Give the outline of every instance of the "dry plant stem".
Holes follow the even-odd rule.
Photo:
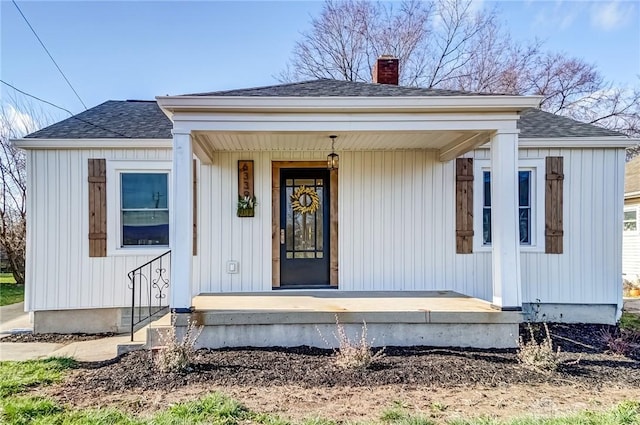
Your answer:
[[[631,331],[617,328],[613,331],[604,327],[599,334],[600,337],[607,346],[610,353],[614,355],[623,356],[627,356],[632,353],[634,344],[638,341],[638,335]]]
[[[154,362],[159,371],[166,373],[169,372],[182,372],[187,370],[195,357],[195,344],[203,329],[203,326],[196,325],[191,319],[187,319],[187,324],[184,335],[179,339],[176,332],[176,315],[173,315],[171,325],[166,333],[160,332],[158,333],[160,345],[159,349],[154,358]]]
[[[555,352],[553,349],[553,344],[547,324],[543,323],[545,331],[545,336],[541,342],[536,341],[532,326],[528,322],[528,328],[531,340],[525,343],[522,337],[519,338],[519,345],[517,355],[519,362],[525,366],[539,371],[550,372],[556,370],[560,362],[560,347]]]
[[[364,369],[370,366],[370,365],[384,356],[384,348],[374,353],[372,348],[373,340],[369,343],[367,339],[367,329],[366,322],[364,321],[359,339],[352,341],[347,335],[344,327],[340,322],[336,314],[337,337],[339,345],[339,349],[336,353],[336,364],[340,367],[350,369]]]

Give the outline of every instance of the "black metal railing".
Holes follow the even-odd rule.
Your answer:
[[[170,286],[170,280],[171,250],[133,270],[128,273],[129,282],[128,286],[131,291],[131,340],[133,342],[135,326],[145,323],[150,322],[153,317],[160,315],[169,309],[169,301],[167,295],[167,291]]]

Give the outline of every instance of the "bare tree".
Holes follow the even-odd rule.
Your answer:
[[[0,104],[0,244],[6,255],[9,267],[17,283],[24,284],[25,280],[26,214],[26,160],[24,152],[13,145],[11,140],[37,130],[45,123],[52,119],[42,111],[25,102],[19,103],[16,98],[11,98],[11,102]]]
[[[441,0],[438,4],[413,0],[408,0],[401,3],[387,3],[358,0],[327,0],[319,17],[311,19],[311,31],[302,34],[302,40],[295,44],[291,61],[279,76],[280,81],[287,82],[320,78],[342,79],[349,81],[371,81],[371,71],[376,58],[383,54],[393,55],[400,60],[400,81],[402,85],[433,87],[449,79],[473,57],[471,41],[477,39],[495,18],[495,13],[477,12],[472,9],[473,2],[469,0]]]
[[[314,79],[325,78],[353,81],[366,81],[364,73],[368,66],[367,54],[368,50],[367,40],[368,32],[367,26],[372,25],[376,11],[375,4],[364,1],[348,1],[344,2],[328,0],[325,4],[320,16],[311,20],[312,32],[302,34],[302,41],[295,43],[291,67],[280,76],[281,80],[292,81],[310,78]]]
[[[595,65],[562,53],[544,51],[542,43],[537,40],[527,44],[517,43],[499,23],[496,8],[488,11],[474,9],[472,0],[433,0],[429,2],[410,0],[399,3],[384,3],[353,0],[327,0],[320,16],[311,20],[311,28],[295,46],[291,61],[280,77],[280,81],[298,81],[304,79],[327,78],[354,81],[370,81],[372,67],[376,58],[383,54],[392,54],[400,60],[400,85],[455,89],[473,92],[542,95],[541,109],[611,129],[633,137],[640,137],[640,83],[635,89],[618,87],[605,80]]]

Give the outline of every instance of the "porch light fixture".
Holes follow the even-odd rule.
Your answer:
[[[334,149],[335,141],[336,137],[337,139],[337,135],[331,135],[329,136],[332,142],[331,148],[331,152],[327,157],[327,168],[330,170],[334,170],[338,169],[339,165],[339,158],[338,154],[335,153],[335,147]]]

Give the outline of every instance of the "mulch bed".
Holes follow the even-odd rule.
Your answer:
[[[113,333],[88,334],[84,333],[68,334],[46,333],[39,334],[27,333],[17,333],[1,337],[0,342],[30,343],[34,342],[55,343],[64,344],[83,341],[93,340],[116,336],[119,334]]]
[[[363,387],[395,384],[429,386],[442,388],[479,385],[492,386],[515,384],[552,383],[596,386],[611,385],[640,385],[640,365],[637,349],[627,357],[610,354],[601,335],[602,330],[614,331],[615,327],[596,325],[579,325],[551,324],[550,328],[554,341],[564,354],[563,362],[556,372],[544,373],[527,369],[518,363],[515,350],[490,350],[424,347],[387,347],[382,358],[367,370],[346,370],[338,367],[332,359],[333,351],[307,347],[258,349],[246,348],[199,350],[190,371],[183,373],[161,373],[154,367],[150,351],[139,351],[127,354],[113,361],[101,363],[80,363],[77,369],[64,383],[64,391],[85,391],[116,392],[126,390],[176,389],[194,384],[261,386],[276,386],[293,384],[305,387],[336,387],[340,386]],[[536,327],[536,332],[544,332],[542,327]]]

